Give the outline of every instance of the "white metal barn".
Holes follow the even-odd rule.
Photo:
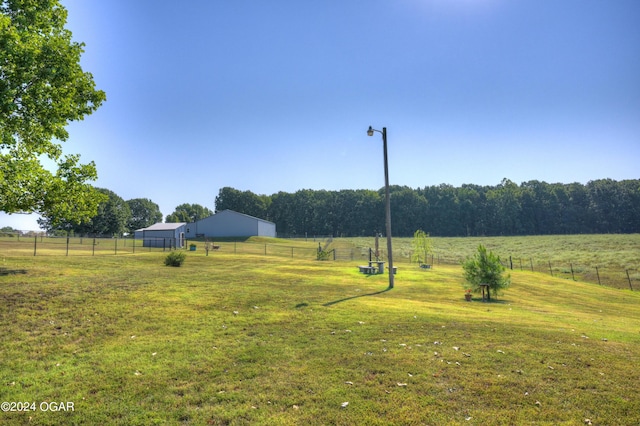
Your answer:
[[[276,237],[276,227],[275,223],[230,210],[224,210],[213,215],[195,222],[187,224],[186,229],[186,238],[205,237],[240,237],[259,236]]]
[[[144,247],[180,248],[184,247],[185,239],[186,223],[157,223],[149,227],[141,229],[135,231],[135,239],[142,239]]]

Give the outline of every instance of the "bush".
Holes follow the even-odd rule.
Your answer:
[[[488,284],[490,289],[496,296],[502,290],[506,288],[510,285],[510,275],[504,275],[505,268],[501,263],[499,257],[490,251],[488,253],[484,246],[480,245],[475,256],[467,259],[463,262],[462,266],[464,270],[464,276],[466,280],[471,286],[473,292],[480,292],[480,284]]]
[[[169,254],[165,259],[165,265],[168,266],[180,267],[184,261],[186,257],[185,253],[181,251],[176,251],[169,253]]]
[[[319,250],[317,256],[317,260],[322,260],[322,261],[331,259],[330,258],[330,253],[329,251]]]

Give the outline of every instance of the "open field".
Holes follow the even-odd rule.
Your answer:
[[[571,280],[581,280],[617,288],[640,290],[640,234],[609,234],[605,235],[588,235],[505,237],[432,238],[434,245],[434,251],[430,262],[439,265],[444,264],[459,265],[462,260],[476,251],[478,245],[482,244],[499,255],[506,266],[515,270],[528,270],[549,274]],[[4,236],[0,238],[0,253],[5,256],[106,256],[144,253],[154,251],[164,251],[163,247],[145,248],[141,240],[109,238],[61,238]],[[369,249],[375,247],[374,238],[336,238],[330,241],[326,239],[291,239],[283,240],[259,237],[240,240],[224,239],[215,242],[224,253],[253,254],[308,259],[316,258],[318,244],[329,250],[335,250],[337,260],[368,261]],[[412,238],[394,238],[395,263],[410,263]],[[199,251],[204,250],[204,241],[195,241]],[[381,239],[380,246],[384,254],[386,246],[385,239]]]
[[[450,238],[432,237],[434,247],[433,264],[459,264],[465,258],[474,254],[480,243],[500,256],[506,266],[515,270],[531,270],[569,279],[582,280],[618,288],[630,289],[630,283],[634,290],[640,291],[640,234],[601,234],[597,235],[567,235],[512,237],[470,237]],[[355,257],[368,257],[368,249],[374,247],[374,237],[369,238],[356,238],[334,239],[334,246],[341,248],[355,247]],[[393,238],[395,262],[408,262],[411,255],[411,238]],[[380,241],[380,249],[386,250],[386,241],[383,237]]]
[[[387,275],[364,276],[357,272],[357,262],[324,262],[288,257],[218,251],[207,256],[201,250],[190,252],[181,268],[163,267],[164,253],[154,252],[123,256],[80,256],[4,257],[0,279],[0,393],[2,401],[35,402],[35,410],[0,413],[0,422],[15,424],[304,424],[583,424],[632,425],[640,423],[640,372],[640,294],[526,271],[512,270],[512,286],[495,303],[465,302],[460,267],[441,265],[428,272],[408,264],[401,265],[394,290],[387,291]],[[41,402],[73,402],[73,411],[42,411]]]

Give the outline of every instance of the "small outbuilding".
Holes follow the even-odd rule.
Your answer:
[[[149,227],[141,229],[135,231],[135,239],[139,240],[143,240],[143,246],[146,247],[173,248],[183,248],[185,243],[186,223],[157,223]]]
[[[275,223],[262,219],[230,210],[224,210],[213,215],[195,222],[187,224],[186,229],[186,238],[207,237],[211,238],[222,237],[244,237],[257,236],[276,237],[276,227]]]

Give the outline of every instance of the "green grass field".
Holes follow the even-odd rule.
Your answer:
[[[432,261],[436,264],[458,264],[467,257],[474,254],[480,243],[500,256],[504,264],[516,270],[531,270],[568,279],[576,279],[618,288],[630,288],[629,281],[635,290],[640,290],[640,234],[612,234],[608,235],[572,235],[497,237],[432,238],[434,248]],[[368,249],[374,246],[374,238],[349,238],[335,240],[336,247],[357,247],[359,256],[368,255]],[[394,253],[398,262],[408,262],[412,251],[411,238],[394,238]],[[385,248],[386,240],[380,239],[380,247]]]
[[[580,280],[620,288],[640,290],[640,234],[612,234],[608,235],[584,235],[496,237],[432,238],[434,249],[431,260],[434,264],[448,264],[459,265],[462,260],[476,251],[478,245],[482,244],[500,256],[504,264],[513,269],[534,271],[574,280]],[[151,251],[164,251],[162,247],[156,248],[143,247],[142,240],[107,238],[98,239],[77,237],[63,238],[0,236],[0,252],[5,256],[86,256],[108,256],[147,253]],[[329,251],[334,249],[339,253],[338,260],[368,260],[369,249],[375,247],[374,238],[336,238],[331,240],[295,239],[281,240],[259,237],[240,240],[224,239],[215,242],[225,253],[244,254],[257,254],[312,259],[316,256],[318,244]],[[395,263],[409,263],[412,251],[411,238],[394,238]],[[195,241],[200,251],[204,250],[204,241]],[[384,238],[380,244],[381,250],[385,252],[386,244]]]
[[[322,262],[292,257],[222,251],[207,255],[200,250],[188,253],[182,268],[164,267],[165,254],[156,252],[122,256],[78,256],[4,257],[0,277],[0,393],[2,402],[28,402],[26,411],[0,412],[0,423],[34,425],[85,424],[282,424],[403,424],[592,424],[633,425],[640,424],[640,372],[640,293],[525,271],[511,270],[512,286],[493,303],[465,302],[461,267],[440,265],[429,271],[402,263],[393,290],[387,291],[387,275],[359,275],[356,262]],[[52,405],[72,402],[74,411],[43,411]]]

